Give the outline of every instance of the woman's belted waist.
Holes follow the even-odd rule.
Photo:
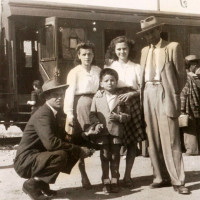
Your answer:
[[[85,94],[77,94],[74,96],[80,97],[78,96],[82,96],[93,97],[94,95],[94,93],[87,93]]]
[[[154,80],[152,81],[146,81],[145,84],[159,85],[163,83],[159,80]]]

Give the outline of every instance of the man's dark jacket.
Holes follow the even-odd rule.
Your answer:
[[[29,178],[35,175],[34,168],[34,164],[36,160],[37,156],[43,152],[48,152],[48,156],[43,159],[39,162],[39,168],[37,165],[37,170],[40,169],[42,170],[48,163],[49,158],[50,160],[49,152],[53,152],[61,150],[67,151],[67,162],[66,173],[70,173],[71,170],[79,158],[80,152],[80,147],[74,145],[66,142],[64,139],[65,137],[64,132],[59,128],[58,123],[53,113],[53,112],[47,104],[45,104],[37,110],[31,117],[28,122],[25,128],[23,136],[19,145],[14,163],[14,167],[16,171],[21,177],[25,178]]]

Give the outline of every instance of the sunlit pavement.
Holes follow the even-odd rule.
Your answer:
[[[81,187],[81,183],[80,174],[76,165],[70,175],[60,174],[55,184],[50,186],[52,187],[50,188],[58,190],[58,195],[52,199],[90,200],[101,199],[145,200],[199,200],[200,196],[200,156],[184,156],[184,162],[186,174],[186,186],[188,186],[192,193],[189,195],[181,195],[175,192],[172,187],[168,187],[159,189],[150,189],[149,185],[152,181],[152,171],[150,159],[139,156],[136,159],[132,172],[134,187],[131,189],[121,187],[119,193],[105,194],[100,190],[102,190],[101,181],[101,169],[99,157],[99,152],[97,152],[90,158],[86,159],[86,168],[91,182],[94,187],[90,190],[86,190]],[[12,166],[15,154],[15,150],[6,151],[0,150],[0,185],[1,191],[0,196],[0,200],[27,200],[30,198],[25,194],[21,190],[24,179],[20,178],[15,172]],[[125,160],[121,159],[120,168],[121,179],[123,178],[123,174],[125,166]]]

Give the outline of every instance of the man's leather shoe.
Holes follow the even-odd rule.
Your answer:
[[[190,190],[186,187],[182,185],[182,186],[173,185],[174,190],[178,192],[180,194],[187,194],[185,195],[190,194]]]
[[[40,187],[42,191],[46,196],[51,197],[57,195],[57,191],[53,190],[51,190],[49,184],[42,181],[39,181]]]
[[[29,195],[30,198],[34,200],[48,200],[49,198],[44,196],[41,191],[39,185],[38,181],[36,181],[32,178],[24,182],[22,190],[28,195]]]
[[[152,183],[150,186],[151,189],[158,188],[167,187],[171,186],[171,182],[169,180],[165,180],[165,181],[158,183]]]

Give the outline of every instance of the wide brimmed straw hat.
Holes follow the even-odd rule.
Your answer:
[[[150,30],[160,26],[162,26],[166,23],[159,23],[156,17],[155,16],[151,16],[145,19],[140,21],[142,31],[136,33],[137,35],[141,35]]]
[[[43,92],[40,94],[43,96],[48,93],[55,90],[63,88],[63,89],[67,89],[68,85],[66,84],[62,84],[62,85],[57,81],[54,79],[49,79],[51,80],[47,80],[46,83],[45,81],[42,87]]]

